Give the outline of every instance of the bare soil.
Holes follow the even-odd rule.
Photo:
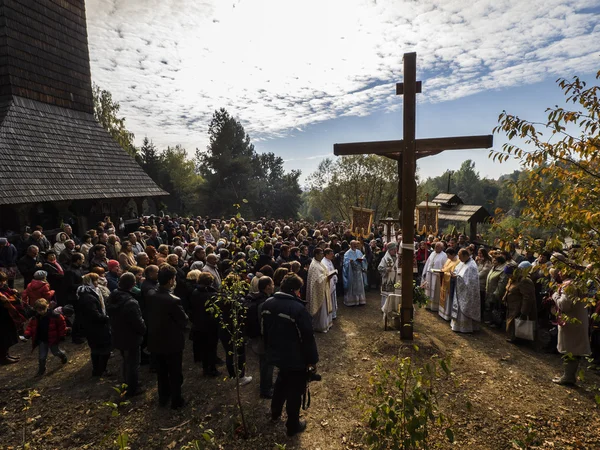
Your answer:
[[[588,370],[578,388],[567,388],[551,384],[551,378],[562,371],[560,356],[541,353],[531,345],[516,346],[506,342],[503,332],[486,328],[474,335],[455,334],[438,315],[421,309],[416,314],[416,352],[411,343],[401,343],[397,331],[383,331],[378,294],[369,294],[367,307],[347,308],[340,304],[338,317],[329,333],[316,335],[322,362],[317,367],[324,381],[311,383],[312,405],[302,413],[308,424],[306,432],[293,438],[286,437],[283,422],[273,426],[269,420],[269,401],[259,398],[257,357],[248,349],[248,374],[255,376],[253,382],[242,388],[243,402],[252,434],[245,440],[239,436],[234,384],[231,380],[202,378],[200,366],[193,364],[190,344],[184,354],[184,394],[189,404],[179,412],[157,407],[156,376],[144,365],[141,369],[141,380],[148,390],[122,409],[119,417],[113,417],[102,402],[117,400],[113,387],[119,383],[116,375],[98,380],[91,377],[91,365],[87,345],[74,346],[68,339],[63,346],[71,359],[65,367],[53,356],[49,357],[47,374],[41,379],[34,378],[37,367],[37,352],[31,353],[31,343],[22,343],[12,348],[11,353],[22,358],[18,364],[0,367],[0,449],[18,449],[28,442],[31,449],[113,449],[110,435],[117,427],[126,432],[132,449],[178,449],[191,440],[200,438],[202,430],[213,429],[216,443],[225,449],[273,449],[278,443],[288,449],[348,449],[363,448],[365,394],[373,370],[379,361],[389,362],[393,356],[410,356],[422,362],[434,355],[450,357],[455,383],[443,383],[443,405],[454,418],[455,444],[450,444],[441,437],[433,443],[435,448],[488,449],[519,448],[517,442],[526,442],[529,448],[580,449],[600,449],[600,415],[594,397],[599,394],[600,377]],[[40,395],[26,411],[24,397],[34,388]],[[119,373],[120,355],[109,361],[109,371]],[[364,396],[356,394],[360,387]]]

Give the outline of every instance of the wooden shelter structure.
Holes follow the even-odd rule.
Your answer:
[[[137,163],[94,118],[94,112],[84,0],[0,0],[0,229],[17,231],[26,224],[57,225],[68,216],[81,232],[106,215],[128,217],[142,213],[144,198],[151,203],[157,198],[168,194],[156,185]]]
[[[437,216],[439,223],[439,228],[441,229],[450,223],[460,222],[469,224],[469,236],[471,241],[476,240],[477,230],[477,224],[487,222],[491,217],[488,211],[482,205],[466,205],[458,195],[449,193],[443,193],[437,195],[430,203],[429,207],[433,205],[437,206]],[[417,209],[425,208],[427,202],[421,202],[417,207]]]

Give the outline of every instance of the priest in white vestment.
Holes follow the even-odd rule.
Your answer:
[[[389,294],[393,294],[395,292],[394,285],[401,279],[399,266],[400,268],[397,244],[392,242],[387,245],[387,251],[385,255],[379,263],[378,270],[382,278],[381,289],[381,307],[383,307]]]
[[[366,299],[365,292],[367,263],[363,253],[358,249],[359,245],[359,241],[353,240],[350,244],[351,248],[344,253],[343,273],[344,289],[345,293],[344,298],[344,305],[351,306],[366,305]]]
[[[327,268],[322,262],[324,255],[323,250],[317,247],[314,251],[312,261],[309,268],[307,280],[306,295],[306,300],[308,304],[308,311],[311,315],[313,319],[313,330],[326,333],[331,327],[333,323],[330,285],[330,281],[334,274],[330,274]]]
[[[421,287],[425,289],[425,293],[429,300],[426,306],[426,308],[437,312],[439,308],[441,281],[441,271],[447,259],[442,242],[435,243],[435,249],[426,261],[423,272],[423,276],[424,280]]]
[[[324,252],[324,257],[321,262],[324,264],[327,269],[329,274],[334,274],[330,279],[330,290],[332,309],[332,319],[337,319],[337,298],[336,287],[338,280],[338,275],[337,271],[334,266],[333,261],[335,257],[335,253],[331,248],[327,248]]]
[[[466,249],[461,249],[458,254],[462,264],[459,270],[455,272],[456,278],[456,287],[455,300],[452,306],[452,314],[451,327],[453,331],[458,332],[469,333],[480,329],[481,313],[481,306],[479,288],[479,277],[477,265]]]

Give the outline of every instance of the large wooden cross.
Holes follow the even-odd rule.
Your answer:
[[[416,80],[416,53],[405,53],[404,58],[404,83],[396,83],[396,95],[404,95],[403,110],[403,140],[338,144],[334,144],[334,155],[374,154],[389,157],[398,161],[399,188],[398,193],[398,207],[401,212],[402,230],[402,296],[401,319],[401,339],[413,340],[413,271],[414,249],[414,212],[416,204],[416,160],[423,157],[435,155],[447,150],[456,150],[490,148],[493,144],[493,135],[424,139],[416,139],[416,94],[422,91],[422,82]]]

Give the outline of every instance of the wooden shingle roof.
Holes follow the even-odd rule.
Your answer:
[[[447,207],[443,206],[439,209],[438,216],[439,220],[484,223],[490,216],[489,212],[482,206],[474,205],[456,205]]]
[[[83,199],[128,198],[169,195],[159,188],[130,155],[115,142],[90,113],[65,108],[25,98],[14,96],[0,103],[0,204],[14,204]]]
[[[439,193],[431,202],[441,205],[452,205],[463,204],[462,200],[458,195],[450,193]]]

